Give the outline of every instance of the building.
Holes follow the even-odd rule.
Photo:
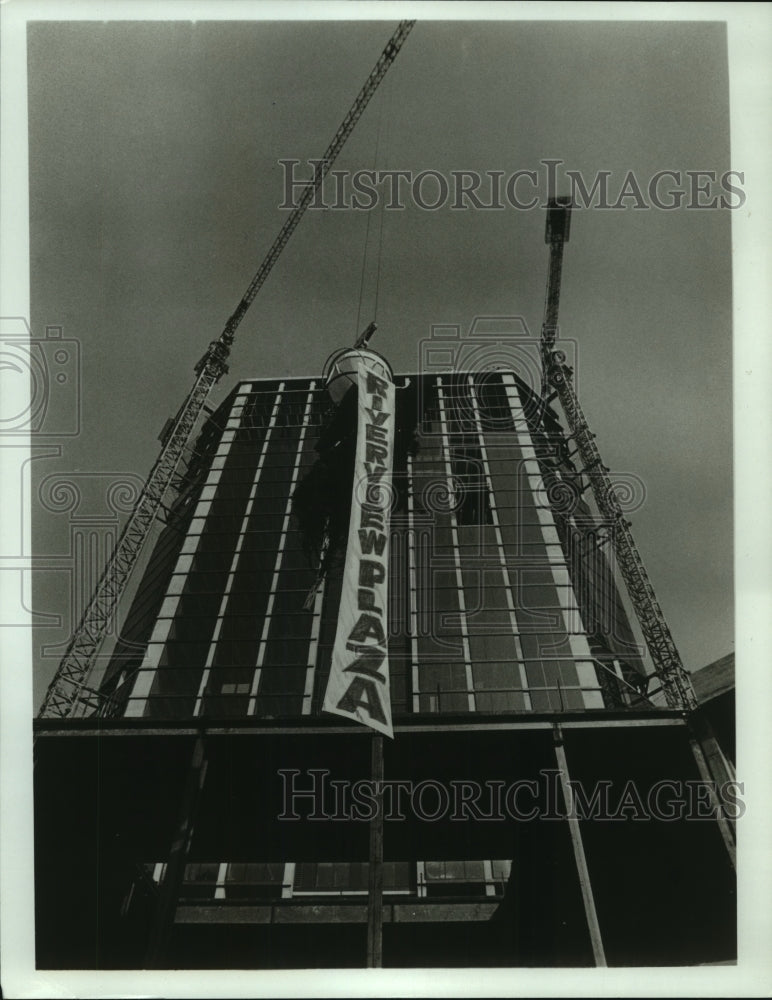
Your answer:
[[[730,653],[692,673],[692,680],[697,698],[715,733],[724,752],[730,761],[735,762],[736,758],[735,695],[735,660],[734,653]]]
[[[320,377],[242,381],[203,426],[101,682],[102,709],[95,717],[38,720],[36,787],[37,945],[40,967],[243,967],[655,965],[731,961],[735,956],[734,885],[726,821],[718,822],[703,791],[711,769],[692,718],[649,701],[647,669],[617,586],[604,535],[585,498],[589,472],[577,469],[558,417],[514,370],[458,371],[449,364],[396,378],[392,476],[388,484],[389,532],[387,640],[393,740],[322,710],[345,585],[346,542],[352,505],[368,502],[353,485],[357,392],[348,392],[336,406]]]

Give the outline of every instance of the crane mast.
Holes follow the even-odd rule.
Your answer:
[[[237,328],[283,250],[396,56],[416,21],[402,20],[392,35],[350,109],[321,158],[315,162],[314,174],[287,218],[218,339],[212,342],[195,367],[196,380],[175,418],[158,458],[123,529],[93,594],[72,636],[39,711],[39,717],[68,717],[98,711],[103,696],[87,685],[97,657],[131,573],[136,563],[212,388],[228,370],[227,362]]]
[[[572,381],[572,370],[565,362],[565,353],[555,349],[564,245],[569,240],[571,199],[552,199],[549,204],[545,237],[550,249],[549,272],[541,341],[543,396],[550,385],[559,399],[584,470],[588,475],[597,508],[605,524],[623,578],[650,654],[655,672],[660,681],[669,707],[689,712],[698,706],[689,675],[685,669],[632,535],[630,523],[626,520],[612,483],[578,400]]]

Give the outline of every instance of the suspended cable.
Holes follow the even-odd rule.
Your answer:
[[[368,251],[369,247],[371,219],[372,214],[371,210],[367,210],[367,221],[365,239],[363,251],[359,298],[355,335],[358,335],[361,329],[360,325],[362,308]],[[383,108],[384,102],[382,99],[378,102],[379,108],[372,168],[374,172],[377,171],[381,133],[383,118]]]
[[[377,323],[381,267],[382,257],[384,226],[385,200],[382,196],[380,208],[379,231],[377,257],[375,292],[373,315],[373,321]],[[393,95],[394,87],[386,85],[386,94],[382,97],[381,106],[388,101],[388,107],[386,117],[386,121],[387,139],[389,136],[389,128],[391,121],[393,102]],[[385,146],[387,151],[384,165],[388,167],[388,141]]]

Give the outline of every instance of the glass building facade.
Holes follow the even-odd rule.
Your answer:
[[[639,703],[645,671],[595,522],[582,496],[587,484],[572,464],[557,418],[510,372],[397,377],[396,449],[391,498],[389,653],[393,713],[540,712],[558,709],[595,710]],[[161,719],[193,716],[283,718],[320,713],[338,615],[346,531],[351,502],[350,448],[356,417],[347,401],[334,408],[321,382],[305,379],[241,383],[212,417],[201,435],[184,488],[156,550],[101,686],[113,714]],[[324,537],[326,571],[318,577]]]

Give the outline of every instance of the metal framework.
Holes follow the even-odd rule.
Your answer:
[[[287,218],[219,338],[211,344],[195,367],[196,381],[176,417],[155,464],[67,648],[47,692],[39,713],[40,717],[71,717],[97,711],[102,700],[99,692],[88,687],[89,678],[123,592],[194,429],[212,388],[228,370],[227,361],[236,330],[375,92],[399,52],[415,21],[407,20],[400,22],[321,159],[315,162],[314,174]]]
[[[541,346],[544,381],[553,387],[562,407],[585,472],[588,476],[597,507],[604,521],[621,572],[669,707],[689,712],[698,706],[689,675],[685,669],[633,538],[630,524],[625,518],[615,490],[580,405],[572,381],[572,370],[565,362],[565,353],[555,348],[564,244],[568,241],[571,207],[568,199],[555,199],[550,202],[545,238],[550,247],[550,263]]]

